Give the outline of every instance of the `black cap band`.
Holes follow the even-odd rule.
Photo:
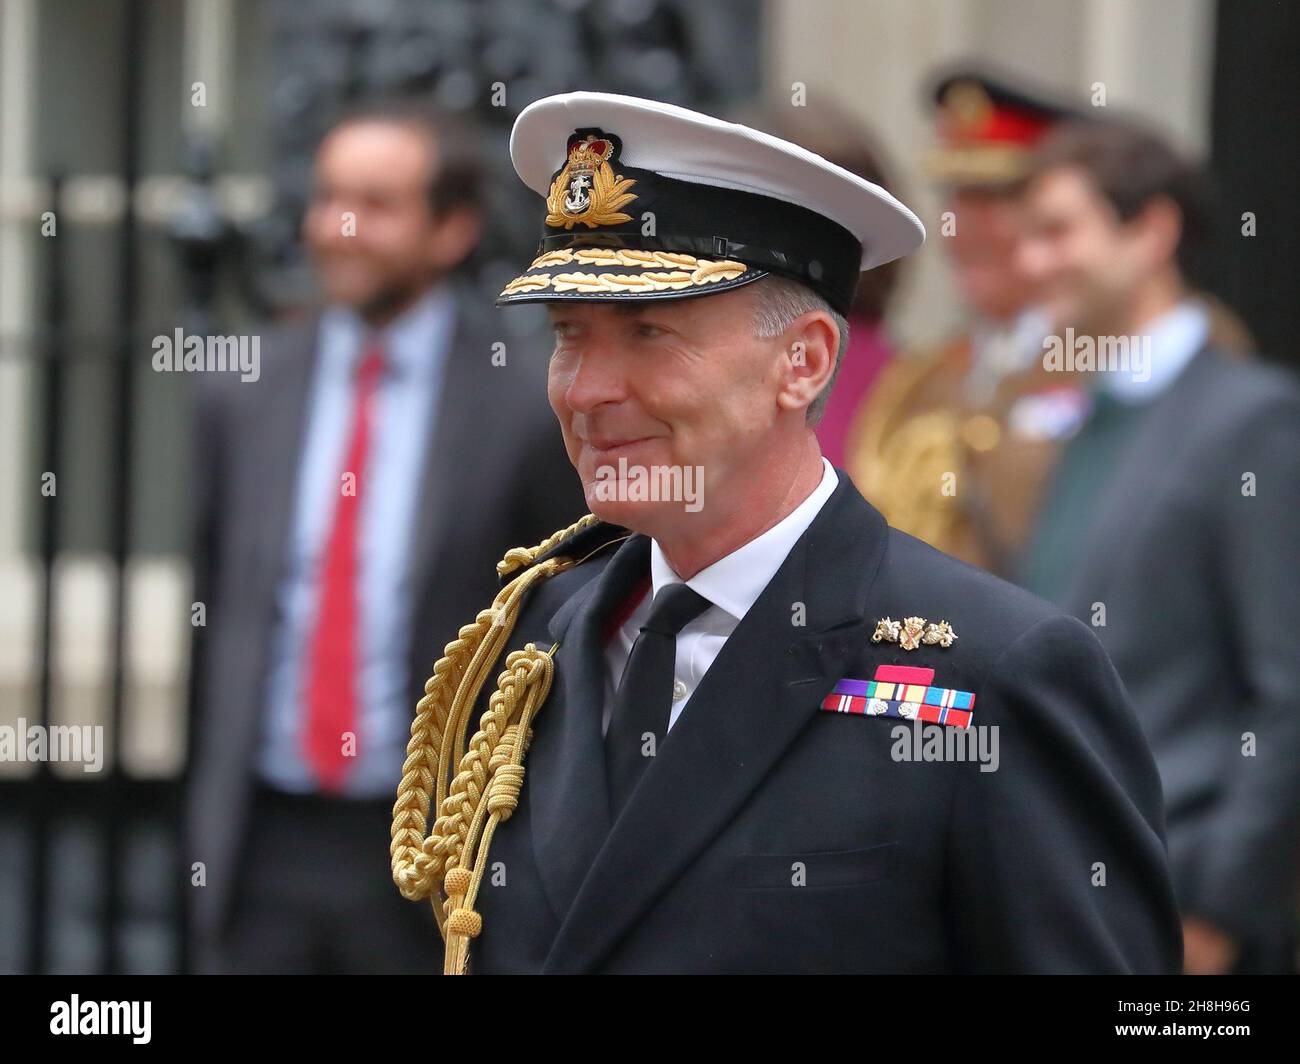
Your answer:
[[[621,224],[590,227],[580,222],[570,228],[546,226],[538,253],[581,247],[604,247],[673,252],[730,259],[801,281],[820,294],[837,312],[847,315],[858,283],[863,246],[847,229],[823,215],[800,206],[763,195],[666,177],[655,172],[619,165],[619,175],[634,180],[635,203],[626,208],[632,219]]]

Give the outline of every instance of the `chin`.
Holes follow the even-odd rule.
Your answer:
[[[1052,329],[1062,334],[1066,328],[1073,328],[1078,330],[1080,322],[1080,316],[1077,304],[1072,301],[1057,300],[1047,302],[1045,306]]]
[[[377,284],[371,270],[356,268],[352,263],[317,266],[317,274],[321,289],[330,302],[355,307],[361,307],[377,298],[382,293],[382,286]]]
[[[637,519],[647,517],[647,510],[652,509],[655,504],[614,499],[602,498],[597,495],[597,486],[593,483],[584,486],[587,505],[591,512],[600,520],[635,529],[642,523]]]
[[[600,520],[634,530],[651,534],[668,518],[675,514],[678,519],[685,515],[681,501],[635,501],[623,499],[603,499],[596,496],[595,485],[587,485],[585,489],[586,501],[591,512]]]
[[[359,311],[367,307],[373,299],[373,294],[370,290],[342,284],[327,285],[323,286],[326,299],[330,304],[348,307]]]

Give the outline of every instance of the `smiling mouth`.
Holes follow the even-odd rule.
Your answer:
[[[623,441],[619,441],[603,446],[598,445],[591,440],[583,440],[584,445],[600,455],[606,455],[630,448],[636,445],[649,441],[653,437],[642,437]]]

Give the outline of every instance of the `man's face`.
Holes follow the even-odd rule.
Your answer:
[[[948,208],[954,212],[955,230],[946,243],[956,283],[964,302],[983,317],[1005,322],[1033,301],[1036,294],[1030,280],[1021,270],[1015,255],[1020,228],[1021,207],[1019,199],[1008,194],[959,190],[953,194]]]
[[[1057,329],[1069,327],[1088,334],[1107,335],[1127,327],[1127,309],[1151,266],[1140,226],[1125,225],[1080,169],[1062,166],[1042,174],[1030,183],[1025,196],[1025,225],[1017,255],[1023,269],[1042,287],[1042,302]]]
[[[703,467],[705,510],[712,500],[744,496],[727,488],[753,482],[765,460],[764,445],[771,446],[773,424],[781,413],[776,397],[783,372],[783,340],[754,338],[752,285],[725,292],[686,299],[613,304],[553,303],[547,306],[556,338],[549,369],[548,398],[560,422],[568,454],[580,476],[590,509],[600,518],[653,534],[660,522],[680,520],[683,503],[601,499],[594,490],[601,467],[617,471],[621,458],[631,467],[673,466],[683,470]]]
[[[304,234],[327,300],[352,307],[368,317],[384,317],[412,302],[438,276],[455,265],[467,250],[456,227],[434,216],[427,194],[437,151],[422,132],[399,124],[364,121],[337,128],[323,141],[316,158],[313,193],[304,221]]]

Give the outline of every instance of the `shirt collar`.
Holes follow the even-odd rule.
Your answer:
[[[684,583],[738,621],[742,619],[774,576],[798,540],[812,522],[838,485],[838,475],[828,460],[823,457],[823,477],[809,497],[773,527],[702,570]],[[670,566],[657,541],[651,540],[651,561],[652,595],[656,595],[662,586],[683,582]]]
[[[1149,323],[1144,331],[1150,342],[1150,374],[1141,381],[1131,372],[1108,372],[1101,374],[1100,384],[1114,397],[1130,403],[1143,403],[1152,401],[1170,387],[1185,367],[1204,345],[1209,333],[1209,313],[1204,304],[1190,297]]]
[[[1042,340],[1051,330],[1050,319],[1043,307],[1031,305],[1017,312],[1009,321],[999,322],[989,319],[977,319],[971,328],[971,344],[974,364],[978,367],[986,367],[1001,375],[1026,369],[1042,356]]]
[[[999,384],[1006,376],[1025,371],[1042,357],[1043,339],[1051,331],[1049,316],[1040,306],[1030,306],[1023,309],[1008,322],[976,321],[971,330],[971,364],[963,385],[968,400],[975,405],[985,405],[993,399]]]
[[[410,374],[417,377],[431,373],[436,359],[431,357],[431,347],[436,347],[437,339],[446,333],[454,312],[454,299],[445,285],[437,285],[425,292],[419,300],[381,330],[373,333],[353,308],[336,305],[328,306],[321,315],[321,339],[324,350],[337,353],[349,359],[359,359],[373,337],[382,344],[389,371],[399,376]]]

